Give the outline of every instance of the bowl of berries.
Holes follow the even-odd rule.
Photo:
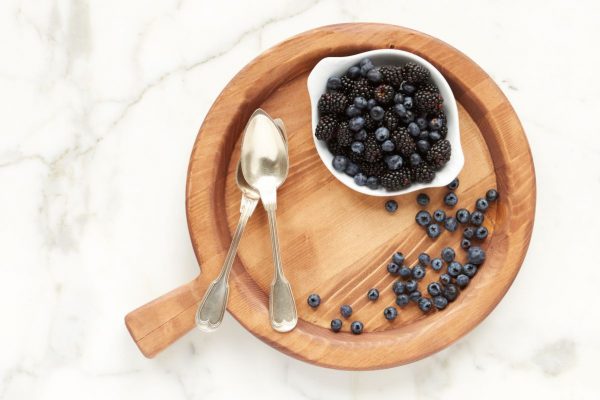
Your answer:
[[[457,105],[449,84],[440,72],[426,60],[412,53],[394,49],[380,49],[343,57],[328,57],[321,60],[312,70],[307,81],[311,104],[313,140],[320,158],[333,175],[346,186],[361,193],[374,196],[392,196],[449,184],[460,172],[464,164],[464,156],[461,147]]]

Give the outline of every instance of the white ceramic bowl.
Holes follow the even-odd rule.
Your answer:
[[[440,187],[448,184],[458,175],[464,164],[464,156],[461,148],[457,105],[449,84],[438,70],[426,60],[414,54],[404,51],[392,49],[375,50],[344,57],[330,57],[322,59],[312,70],[307,80],[312,112],[312,129],[315,146],[321,159],[329,170],[338,180],[351,189],[361,193],[373,196],[395,196],[432,187]],[[387,191],[383,188],[376,190],[355,184],[352,177],[334,170],[332,164],[333,156],[328,150],[325,142],[317,139],[314,134],[317,125],[319,113],[317,107],[319,98],[326,90],[326,84],[329,77],[334,76],[342,76],[348,68],[359,63],[365,57],[370,58],[376,66],[385,65],[401,65],[411,61],[422,65],[430,71],[431,79],[439,89],[444,101],[443,108],[447,116],[448,130],[447,138],[452,146],[452,154],[450,160],[441,170],[436,172],[434,180],[428,184],[416,183],[405,189],[397,191]]]

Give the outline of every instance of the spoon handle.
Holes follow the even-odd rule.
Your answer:
[[[285,277],[283,271],[278,238],[276,216],[276,207],[274,204],[268,205],[264,204],[268,216],[273,256],[275,267],[274,278],[271,285],[271,291],[269,301],[269,308],[270,320],[272,328],[279,332],[289,332],[297,325],[297,313],[295,303],[290,284]]]
[[[233,264],[239,243],[247,222],[256,207],[258,200],[243,195],[240,208],[240,218],[222,269],[218,277],[209,286],[198,308],[195,320],[198,329],[204,332],[212,332],[221,324],[225,312],[228,296],[229,289],[228,280],[230,271]]]

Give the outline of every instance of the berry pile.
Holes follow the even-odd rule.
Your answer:
[[[318,101],[319,119],[315,132],[317,139],[325,141],[330,152],[334,155],[333,166],[336,171],[345,173],[353,177],[356,184],[375,190],[382,187],[389,191],[396,191],[407,187],[414,183],[430,183],[441,168],[450,160],[451,146],[446,138],[448,130],[446,116],[442,109],[443,99],[438,89],[430,80],[429,71],[424,67],[413,62],[400,66],[385,65],[376,67],[369,58],[364,58],[359,64],[348,69],[343,77],[329,77],[326,91]]]

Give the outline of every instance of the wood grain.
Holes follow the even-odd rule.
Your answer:
[[[266,343],[298,359],[328,367],[346,369],[378,369],[414,361],[442,349],[464,335],[490,313],[509,288],[520,267],[529,243],[535,210],[535,174],[529,147],[520,123],[509,102],[488,75],[463,54],[435,38],[397,26],[378,24],[342,24],[315,29],[290,39],[269,50],[247,65],[225,88],[209,112],[198,134],[189,165],[186,208],[192,243],[203,272],[196,280],[134,311],[126,317],[127,327],[143,354],[150,358],[192,328],[195,309],[208,283],[218,274],[238,218],[240,196],[234,181],[241,132],[250,114],[258,107],[285,121],[288,133],[291,168],[289,178],[279,192],[278,220],[284,267],[296,295],[300,324],[289,334],[273,332],[268,321],[268,291],[273,271],[265,212],[259,208],[246,229],[231,276],[229,311],[243,326]],[[411,51],[429,60],[442,72],[452,87],[459,105],[461,139],[465,156],[465,166],[460,176],[459,207],[473,208],[474,202],[490,188],[497,187],[502,197],[486,214],[486,223],[491,235],[483,245],[489,257],[470,285],[447,310],[425,316],[413,306],[400,311],[399,317],[391,323],[383,318],[382,310],[395,301],[391,288],[393,280],[384,269],[393,251],[403,250],[411,266],[422,250],[437,255],[444,246],[459,246],[461,232],[444,232],[436,242],[427,238],[414,222],[416,193],[398,197],[400,210],[391,217],[382,207],[386,199],[365,196],[350,190],[334,179],[319,159],[312,142],[306,76],[322,57],[352,54],[378,48],[395,48]],[[338,335],[328,329],[341,304],[352,304],[355,319],[365,322],[365,333],[357,337],[347,332],[349,320]],[[446,189],[430,189],[431,211],[441,205]],[[324,300],[316,311],[306,305],[306,296],[315,291]],[[375,303],[366,300],[367,289],[378,287],[381,298]],[[438,275],[429,270],[421,289]],[[460,261],[464,260],[463,251],[458,252]]]

